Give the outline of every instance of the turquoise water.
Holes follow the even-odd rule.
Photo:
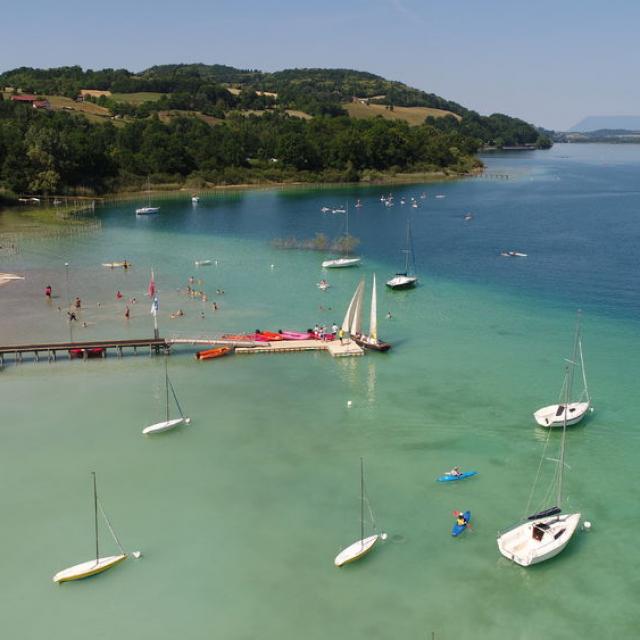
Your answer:
[[[389,354],[337,360],[323,353],[239,356],[198,364],[186,347],[168,359],[171,378],[192,426],[149,440],[140,435],[141,428],[163,418],[163,359],[141,355],[103,361],[9,364],[0,373],[0,505],[3,515],[3,628],[7,637],[103,638],[432,638],[540,638],[633,636],[638,623],[635,530],[638,496],[635,458],[640,452],[640,436],[635,424],[638,345],[638,151],[630,146],[558,145],[552,151],[495,155],[486,160],[491,171],[510,173],[510,180],[477,180],[393,188],[394,197],[428,195],[417,210],[380,204],[381,188],[263,191],[204,198],[196,208],[185,198],[164,201],[158,217],[136,220],[131,203],[101,209],[102,231],[67,236],[21,238],[19,255],[0,257],[0,270],[25,274],[27,280],[0,287],[0,343],[69,339],[70,328],[58,306],[79,295],[84,307],[74,338],[150,336],[153,330],[145,290],[153,266],[159,291],[161,335],[192,336],[261,329],[303,329],[317,322],[339,322],[359,277],[377,272],[379,284],[399,267],[407,214],[411,215],[421,287],[409,292],[386,292],[379,285],[380,335],[395,345]],[[584,349],[595,413],[567,436],[566,506],[594,524],[590,533],[579,532],[559,558],[525,571],[498,554],[495,534],[522,516],[547,434],[533,425],[532,410],[555,401],[562,379],[563,358],[569,354],[577,307],[584,309]],[[57,586],[50,579],[57,570],[92,557],[91,469],[97,471],[101,499],[126,548],[145,554],[93,579]],[[361,241],[362,268],[323,274],[319,264],[327,254],[273,249],[273,238],[340,234],[343,218],[319,210],[358,199],[365,205],[351,216],[350,229]],[[337,571],[332,557],[359,535],[359,458],[364,456],[368,494],[379,525],[390,537],[362,561]],[[476,479],[449,485],[435,484],[435,477],[456,464],[481,471]],[[218,312],[178,291],[192,274],[220,308]],[[455,508],[472,510],[474,528],[455,540],[449,535]],[[115,290],[138,300],[127,323]],[[128,272],[104,269],[99,263],[126,258],[135,264]],[[48,306],[41,292],[50,283],[59,297]],[[525,251],[527,259],[500,258],[504,249]],[[215,258],[217,265],[195,269],[194,259]],[[333,288],[321,293],[314,284],[326,276]],[[186,316],[172,321],[168,315],[180,307]],[[104,551],[116,551],[104,530]]]

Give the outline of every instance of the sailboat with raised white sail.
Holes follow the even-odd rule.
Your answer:
[[[150,197],[151,193],[150,186],[150,178],[148,177],[147,193],[148,197],[148,203],[146,207],[136,208],[136,215],[148,215],[158,213],[160,207],[151,207],[151,201]]]
[[[373,275],[369,329],[368,335],[361,332],[358,318],[358,331],[353,334],[354,341],[359,345],[365,348],[380,351],[386,351],[391,348],[391,344],[383,341],[378,338],[377,321],[377,296],[376,277],[374,273]],[[358,307],[358,311],[361,312],[361,303]]]
[[[360,538],[339,553],[335,558],[334,563],[336,567],[340,567],[344,565],[355,561],[361,558],[370,552],[379,539],[385,540],[387,536],[384,532],[380,534],[376,532],[369,536],[365,537],[365,502],[364,471],[363,459],[361,457],[360,462],[360,483],[361,487],[360,504]],[[369,511],[372,523],[372,527],[375,531],[375,524],[372,511],[369,506]]]
[[[98,498],[95,472],[92,472],[93,480],[93,496],[94,516],[95,538],[95,558],[60,571],[53,576],[53,581],[59,583],[81,579],[101,573],[124,561],[128,556],[116,535],[106,515]],[[99,540],[98,515],[98,509],[105,520],[113,538],[121,553],[109,556],[100,557]]]
[[[165,374],[166,408],[165,420],[149,426],[143,429],[142,434],[149,435],[170,430],[182,424],[188,425],[192,420],[185,416],[180,405],[176,394],[168,375],[167,362],[165,357]],[[169,390],[171,390],[172,395],[179,413],[181,417],[173,418],[170,417],[170,405]]]
[[[581,517],[580,513],[562,514],[563,482],[565,463],[565,451],[567,415],[564,411],[563,426],[559,459],[555,460],[556,470],[554,481],[556,485],[556,505],[549,508],[545,508],[527,517],[526,521],[502,533],[497,540],[499,551],[503,556],[524,567],[540,563],[556,556],[566,547],[579,525]],[[565,405],[568,401],[568,388],[569,369],[565,375]],[[547,446],[545,444],[539,471],[545,458]],[[537,478],[530,495],[533,496]],[[551,431],[549,430],[547,445]],[[531,505],[527,505],[526,513]]]
[[[361,279],[358,284],[350,301],[341,326],[341,330],[344,336],[353,335],[352,330],[357,328],[360,322],[359,318],[361,313],[360,311],[364,289],[364,279]]]
[[[415,258],[413,250],[413,246],[411,232],[410,223],[408,220],[407,227],[406,247],[403,251],[405,258],[404,270],[397,273],[393,278],[386,282],[386,286],[392,289],[399,290],[412,288],[416,286],[418,279],[415,273]]]
[[[581,327],[581,315],[579,311],[577,322],[572,358],[569,362],[569,375],[565,377],[560,396],[560,403],[547,406],[536,411],[533,415],[538,425],[549,428],[561,427],[574,425],[581,421],[589,411],[591,407],[591,400],[588,388],[582,348]],[[572,400],[575,372],[576,367],[579,367],[582,378],[582,390],[576,401]]]
[[[349,218],[348,204],[345,210],[346,229],[344,238],[345,244],[345,256],[343,257],[327,260],[322,262],[322,268],[341,268],[357,266],[361,261],[361,257],[349,257],[349,245],[350,241],[348,224]]]

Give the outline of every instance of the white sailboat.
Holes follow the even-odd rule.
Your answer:
[[[407,230],[406,249],[402,251],[405,253],[405,263],[403,271],[397,273],[393,278],[386,282],[387,287],[398,290],[412,288],[417,284],[418,279],[415,273],[415,263],[412,239],[409,221],[407,224]]]
[[[360,319],[358,319],[357,331],[352,334],[354,341],[362,347],[379,351],[386,351],[391,348],[391,344],[383,341],[378,338],[377,325],[377,304],[376,277],[373,273],[372,292],[370,314],[369,335],[362,335],[360,328]],[[361,314],[362,308],[362,294],[360,297],[360,303],[357,308],[357,312]]]
[[[361,279],[358,284],[351,299],[344,317],[341,327],[342,332],[344,336],[354,335],[351,330],[358,328],[359,322],[360,309],[364,288],[364,279]]]
[[[569,375],[565,377],[560,397],[566,397],[566,401],[544,407],[536,411],[533,415],[538,425],[549,428],[563,427],[566,421],[567,427],[579,423],[589,411],[591,406],[591,402],[586,377],[582,347],[580,314],[577,323],[572,357],[570,363]],[[580,367],[582,377],[583,389],[577,400],[572,401],[574,376],[576,366]]]
[[[363,460],[361,457],[361,494],[360,533],[360,538],[339,553],[335,558],[334,563],[336,567],[340,567],[344,565],[355,561],[361,558],[365,555],[370,552],[379,539],[386,540],[386,534],[381,534],[375,533],[365,538],[364,529],[365,516],[364,511],[365,504],[364,471]],[[371,519],[373,522],[373,515],[369,507]],[[375,529],[375,522],[372,527]]]
[[[137,208],[135,212],[138,215],[148,215],[157,213],[159,211],[159,207],[151,207],[150,196],[151,191],[150,188],[150,179],[148,176],[148,185],[147,189],[148,201],[148,205],[145,207]]]
[[[166,417],[165,421],[159,422],[144,428],[142,432],[144,435],[148,435],[167,431],[176,427],[182,424],[189,425],[192,419],[184,416],[173,386],[169,380],[167,368],[167,361],[165,357],[165,376],[166,398]],[[170,410],[169,390],[171,390],[175,403],[180,414],[180,417],[176,418],[170,418]]]
[[[358,257],[349,257],[349,232],[348,223],[349,217],[348,204],[345,210],[346,230],[345,234],[346,250],[346,256],[339,258],[327,260],[322,262],[322,268],[339,268],[352,267],[358,265],[362,259]]]
[[[93,479],[95,540],[96,558],[82,563],[81,563],[60,571],[53,576],[53,581],[59,583],[81,579],[101,573],[125,560],[128,556],[118,539],[97,497],[96,478],[95,472],[92,472]],[[118,546],[121,552],[120,554],[100,557],[99,546],[98,513],[98,508],[105,520],[117,546]]]
[[[497,540],[499,550],[502,555],[516,563],[525,567],[545,561],[558,555],[567,545],[578,527],[581,517],[580,513],[563,514],[561,509],[563,484],[567,417],[564,413],[560,455],[557,464],[555,477],[556,487],[556,506],[539,511],[532,515],[527,517],[526,521],[510,529],[499,536]],[[568,391],[568,383],[569,373],[568,368],[565,377],[565,391]],[[546,440],[548,445],[550,432]],[[544,458],[546,450],[542,453]],[[566,394],[565,403],[568,399]]]

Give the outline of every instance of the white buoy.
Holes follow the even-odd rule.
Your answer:
[[[142,552],[138,550],[139,551],[133,551],[132,553],[132,557],[135,559],[140,559],[142,556]]]
[[[270,267],[272,269],[274,269],[275,265],[273,264],[271,264]]]
[[[384,541],[388,538],[388,534],[386,533],[382,533],[380,537],[382,538],[380,539]]]
[[[585,521],[583,524],[583,526],[584,530],[588,531],[590,530],[592,525],[590,521]]]
[[[353,401],[349,400],[347,402],[347,407],[350,408],[351,408],[353,403],[351,402]]]

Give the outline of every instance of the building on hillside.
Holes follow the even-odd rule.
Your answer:
[[[41,99],[34,95],[28,94],[21,94],[19,95],[12,95],[10,98],[11,101],[26,104],[31,104],[34,108],[39,109],[50,109],[51,107],[49,101],[46,99]]]

